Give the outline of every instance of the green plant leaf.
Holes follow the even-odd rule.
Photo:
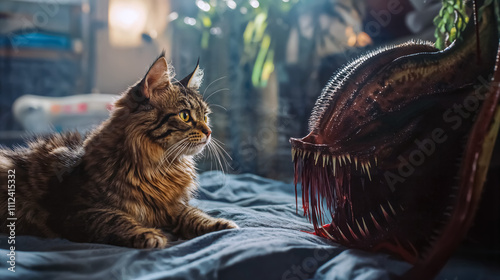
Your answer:
[[[252,73],[252,83],[255,87],[259,87],[260,85],[260,79],[262,74],[263,66],[267,54],[270,46],[271,40],[271,39],[268,33],[263,37],[259,51],[256,58]]]
[[[253,34],[255,30],[255,22],[253,21],[249,21],[245,29],[244,34],[243,32],[244,45],[248,45],[252,40]]]
[[[267,86],[267,83],[270,77],[270,76],[274,70],[274,50],[271,49],[268,54],[264,63],[262,72],[261,77],[261,86],[263,87]]]

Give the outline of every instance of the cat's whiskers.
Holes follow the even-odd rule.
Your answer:
[[[213,159],[217,160],[221,168],[222,172],[225,172],[224,167],[226,164],[226,168],[230,166],[228,162],[226,157],[227,157],[232,160],[232,159],[222,146],[223,144],[218,140],[214,138],[211,139],[213,140],[209,143],[208,147],[210,151],[213,155]],[[224,165],[221,163],[224,162]]]
[[[209,144],[208,142],[207,149],[206,148],[208,155],[210,158],[210,169],[213,170],[213,162],[215,159],[215,155],[212,149],[213,149],[212,146],[213,145],[211,141]]]
[[[210,104],[211,108],[213,106],[222,108],[223,110],[227,111],[227,109],[221,105],[217,104]]]
[[[216,82],[222,79],[227,77],[228,76],[223,76],[211,82],[205,89],[202,95],[202,98],[204,98],[206,92],[210,87],[212,85]]]
[[[207,148],[210,151],[211,165],[213,161],[214,161],[219,164],[220,167],[222,172],[224,173],[225,172],[223,166],[221,162],[218,154],[213,143],[214,142],[210,142]]]
[[[218,90],[217,90],[210,94],[205,100],[205,102],[208,102],[209,98],[213,96],[215,94],[222,91],[227,91],[225,90],[229,91],[231,89],[227,88],[223,88]]]
[[[166,169],[169,169],[173,162],[188,148],[193,144],[189,142],[183,142],[181,146],[177,149],[177,151],[173,157],[172,156],[172,161],[170,161],[168,167],[167,165]]]
[[[228,157],[231,161],[232,159],[228,152],[222,147],[225,144],[217,139],[213,138],[214,142],[215,145]]]
[[[170,167],[181,154],[185,151],[186,147],[191,143],[187,142],[187,138],[185,138],[171,146],[168,150],[167,149],[168,153],[167,155],[166,153],[162,160],[153,171],[153,175],[156,177],[163,177],[162,170],[168,170]],[[165,163],[166,161],[168,165],[164,168],[163,169]],[[171,160],[168,159],[171,158]]]
[[[168,161],[168,159],[171,155],[173,155],[179,148],[180,150],[180,146],[188,140],[188,138],[184,138],[171,146],[165,151],[161,159],[156,168],[157,169],[161,167],[165,162],[167,160],[170,165],[171,163],[176,158],[174,157],[173,156],[172,161]]]

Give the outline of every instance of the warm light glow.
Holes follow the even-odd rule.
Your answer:
[[[135,28],[139,27],[143,27],[146,21],[146,7],[139,1],[111,1],[110,3],[109,18],[111,27],[119,27],[123,29]]]
[[[210,10],[211,6],[206,2],[201,0],[197,0],[199,1],[196,1],[196,4],[199,8],[200,9],[206,12],[208,12]]]
[[[236,2],[232,0],[228,0],[227,3],[226,3],[229,8],[234,10],[237,6]]]
[[[363,32],[362,32],[357,35],[357,41],[359,46],[362,47],[363,47],[369,44],[372,44],[372,41],[370,37],[367,33]]]
[[[251,0],[250,3],[250,5],[254,8],[258,8],[260,4],[259,1],[255,0]]]
[[[110,40],[111,44],[117,46],[126,46],[128,47],[141,45],[141,35],[145,27],[147,16],[147,8],[144,2],[139,0],[110,0],[109,5],[109,18]]]
[[[185,17],[184,19],[184,23],[188,24],[189,25],[194,26],[196,23],[197,22],[195,18],[189,17]]]
[[[178,18],[178,14],[177,12],[173,12],[171,13],[170,13],[168,17],[169,21],[173,21],[177,19]]]

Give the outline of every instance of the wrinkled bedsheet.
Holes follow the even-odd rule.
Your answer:
[[[191,202],[214,216],[232,219],[242,228],[211,233],[191,240],[173,242],[172,246],[162,250],[133,249],[101,244],[76,243],[61,239],[45,239],[28,236],[16,236],[16,255],[15,272],[9,272],[7,236],[0,236],[0,279],[139,279],[229,279],[233,280],[256,279],[390,279],[405,272],[411,265],[384,254],[375,254],[346,248],[305,232],[312,231],[312,225],[296,211],[294,186],[248,174],[238,175],[225,175],[219,172],[208,172],[200,175],[200,188],[198,196]],[[437,279],[500,279],[500,269],[454,258],[443,271]]]

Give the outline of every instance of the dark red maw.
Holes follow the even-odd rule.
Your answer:
[[[492,6],[488,5],[481,13],[478,29],[480,45],[476,45],[474,25],[468,26],[462,38],[444,51],[437,51],[430,43],[414,42],[379,49],[354,60],[336,73],[318,98],[309,122],[309,134],[301,139],[290,139],[295,170],[295,184],[301,183],[304,214],[312,220],[317,234],[348,246],[376,251],[384,251],[395,254],[412,263],[418,263],[441,246],[434,241],[441,237],[446,226],[458,222],[453,220],[458,208],[463,206],[457,198],[463,188],[482,188],[476,184],[464,184],[461,175],[472,163],[466,160],[470,152],[468,140],[486,138],[486,130],[476,133],[476,123],[487,106],[483,105],[489,86],[490,76],[493,72],[498,44],[498,33]],[[330,224],[321,226],[326,219],[323,207],[328,208]],[[491,116],[483,122],[490,126]],[[499,107],[495,102],[493,108]]]

